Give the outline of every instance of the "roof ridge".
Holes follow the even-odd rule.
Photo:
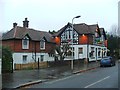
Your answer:
[[[38,30],[33,28],[29,28],[18,26],[16,27],[20,28],[24,28],[28,30],[31,30],[41,32],[48,32],[46,31]]]
[[[79,23],[77,24],[73,24],[76,25],[88,25],[85,23]]]

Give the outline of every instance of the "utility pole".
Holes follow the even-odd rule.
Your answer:
[[[73,44],[74,40],[73,33],[73,28],[74,30],[73,25],[73,20],[76,18],[78,18],[82,16],[77,16],[73,18],[72,21],[72,54],[71,67],[72,71],[73,69],[73,63],[74,57],[73,52],[74,54]]]

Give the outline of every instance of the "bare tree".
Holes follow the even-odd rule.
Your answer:
[[[72,51],[71,53],[71,49],[68,43],[65,44],[60,46],[56,46],[55,53],[55,61],[60,60],[64,60],[65,57],[69,55],[71,55]]]
[[[119,30],[117,25],[113,24],[115,25],[112,25],[109,33],[114,36],[118,36],[118,30]]]
[[[114,54],[114,56],[119,57],[120,57],[120,33],[119,35],[120,31],[120,28],[116,25],[112,25],[109,33],[111,35],[108,35],[108,48],[109,48],[112,55]]]

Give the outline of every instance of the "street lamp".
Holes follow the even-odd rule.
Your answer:
[[[73,69],[73,58],[74,60],[73,51],[74,53],[73,49],[74,51],[73,46],[73,40],[74,42],[73,35],[73,20],[76,18],[78,18],[82,16],[77,16],[73,18],[72,21],[72,54],[71,67],[72,71]]]

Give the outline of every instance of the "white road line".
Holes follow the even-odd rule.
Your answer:
[[[74,77],[78,75],[81,75],[81,73],[74,75],[63,78],[59,79],[49,82],[44,82],[50,84],[60,81],[68,79],[72,77]]]
[[[87,88],[96,84],[106,79],[110,78],[110,76],[108,76],[104,78],[91,84],[84,87],[85,88]]]

